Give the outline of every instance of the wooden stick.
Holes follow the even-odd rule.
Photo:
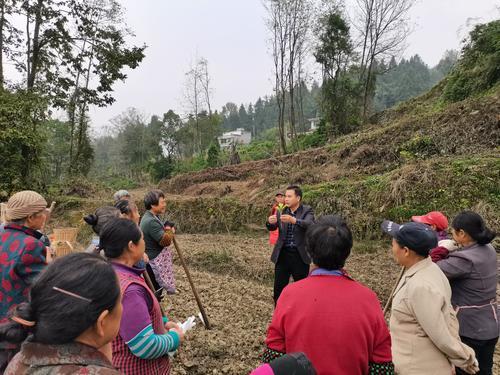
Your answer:
[[[383,311],[384,316],[385,316],[392,303],[393,297],[393,295],[400,281],[401,280],[405,270],[405,268],[406,267],[402,266],[397,280],[392,290],[388,300],[387,301]]]
[[[156,295],[155,295],[156,291],[154,288],[154,286],[150,277],[147,271],[147,269],[143,274],[143,276],[147,285],[152,292],[155,296],[155,297],[156,299]],[[159,304],[162,316],[165,317],[166,315],[160,303]]]
[[[182,253],[174,235],[173,239],[173,243],[179,256],[180,261],[185,272],[192,290],[198,306],[202,316],[204,325],[207,330],[210,330],[211,328],[209,321],[204,308],[198,294],[194,284],[191,277],[189,270],[186,264]]]

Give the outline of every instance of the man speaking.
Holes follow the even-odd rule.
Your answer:
[[[293,185],[286,188],[285,199],[286,208],[283,211],[269,217],[265,225],[269,231],[279,229],[279,236],[272,253],[271,260],[275,265],[274,296],[275,305],[284,287],[285,288],[288,284],[291,274],[295,282],[308,276],[309,271],[309,267],[311,260],[305,249],[305,233],[309,225],[313,223],[314,219],[314,214],[311,207],[302,204],[302,190],[297,186]]]

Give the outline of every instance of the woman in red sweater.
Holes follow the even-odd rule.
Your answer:
[[[312,259],[313,264],[309,277],[289,285],[283,291],[278,301],[267,334],[264,362],[268,362],[286,353],[299,352],[305,353],[317,371],[318,375],[346,375],[393,374],[390,337],[377,296],[373,291],[350,278],[343,269],[346,260],[350,253],[353,241],[351,232],[344,220],[338,216],[324,216],[308,229],[306,236],[307,249]]]

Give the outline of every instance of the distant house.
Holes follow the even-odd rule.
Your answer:
[[[223,135],[218,137],[218,141],[221,149],[229,148],[233,144],[249,144],[251,141],[252,135],[251,137],[251,132],[247,131],[242,128],[237,129],[229,132],[223,133]]]
[[[313,132],[318,129],[318,125],[319,125],[321,118],[319,117],[314,117],[316,118],[312,118],[308,119],[310,126],[309,131],[312,132]]]

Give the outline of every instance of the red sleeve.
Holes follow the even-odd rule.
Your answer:
[[[283,353],[286,353],[285,336],[283,324],[283,315],[281,307],[282,305],[284,295],[282,294],[279,299],[275,310],[273,314],[272,320],[268,328],[267,335],[265,342],[267,348]]]
[[[392,361],[391,346],[391,339],[390,334],[381,309],[377,300],[377,310],[376,323],[374,326],[374,330],[375,330],[373,351],[371,354],[370,363],[386,363]]]
[[[444,247],[440,246],[437,247],[431,250],[430,254],[432,261],[436,263],[437,262],[444,259],[448,258],[449,252],[449,250]]]

